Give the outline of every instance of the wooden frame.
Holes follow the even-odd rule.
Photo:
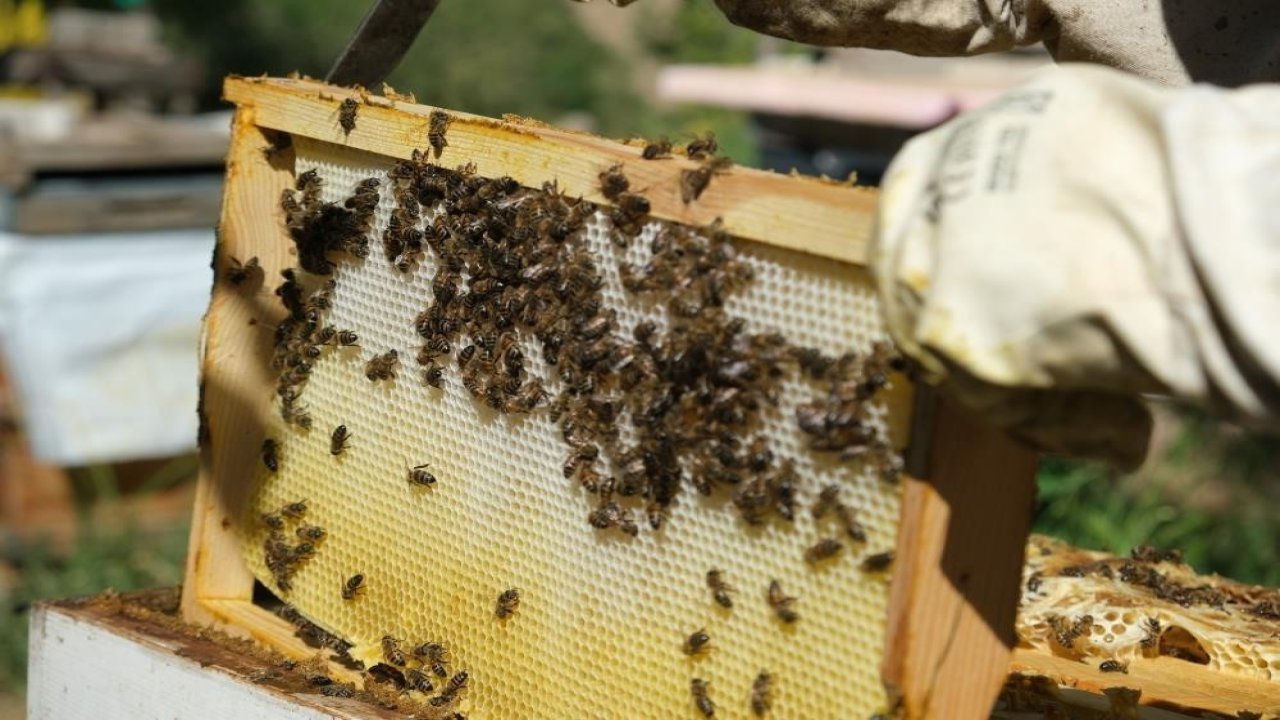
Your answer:
[[[1013,624],[1033,486],[1034,456],[944,403],[914,438],[928,459],[928,479],[906,479],[884,678],[900,697],[908,718],[985,718],[1007,674],[1013,643]],[[453,113],[445,159],[451,165],[474,163],[480,175],[510,175],[528,187],[555,180],[563,191],[603,204],[596,178],[601,168],[620,162],[634,186],[644,188],[655,217],[700,226],[719,217],[736,236],[853,264],[865,264],[876,196],[873,190],[740,168],[718,178],[695,204],[680,199],[680,171],[697,166],[684,158],[655,163],[640,159],[640,148],[517,119],[497,120]],[[202,364],[201,467],[182,606],[186,620],[219,625],[301,657],[310,653],[283,621],[252,605],[253,579],[241,561],[233,522],[257,460],[261,419],[270,413],[272,379],[267,375],[271,325],[282,313],[268,286],[235,288],[216,282],[206,322]],[[276,200],[291,183],[293,159],[289,151],[270,153],[267,132],[278,131],[400,158],[426,146],[430,108],[302,80],[229,79],[225,97],[237,104],[215,267],[222,272],[231,257],[257,256],[269,279],[291,262]],[[337,105],[350,96],[361,102],[356,128],[347,136],[337,124]],[[977,466],[1002,472],[972,472]]]

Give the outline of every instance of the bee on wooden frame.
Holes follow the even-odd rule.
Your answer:
[[[685,146],[686,154],[690,159],[701,160],[714,155],[719,149],[718,143],[713,132],[707,132],[704,136],[696,137]]]
[[[670,157],[672,153],[672,143],[668,138],[662,137],[655,141],[648,142],[642,150],[642,157],[647,160],[651,160]]]
[[[609,200],[615,200],[629,189],[630,183],[623,172],[621,164],[616,164],[604,170],[599,175],[601,194]]]
[[[1119,661],[1113,659],[1111,660],[1106,660],[1099,664],[1098,668],[1100,672],[1108,673],[1109,672],[1117,672],[1127,674],[1128,672],[1128,663]]]
[[[356,117],[359,109],[359,105],[357,101],[351,98],[345,98],[340,105],[338,115],[338,121],[343,130],[345,135],[349,135],[356,127]]]
[[[429,120],[428,141],[434,152],[434,156],[437,160],[448,145],[446,134],[448,127],[452,121],[451,116],[442,111],[436,110],[431,112]]]
[[[251,278],[258,278],[262,276],[262,269],[259,263],[258,257],[254,256],[242,264],[236,257],[230,257],[231,266],[226,270],[226,279],[232,286],[239,286]]]
[[[713,177],[726,172],[732,165],[732,161],[727,158],[715,158],[697,168],[684,170],[681,174],[681,193],[682,201],[687,204],[696,200],[702,195],[709,186]]]

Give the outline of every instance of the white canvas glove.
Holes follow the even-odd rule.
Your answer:
[[[953,393],[1016,435],[1044,449],[1107,459],[1131,467],[1143,458],[1148,430],[1147,414],[1135,397],[1142,393],[1168,394],[1209,406],[1231,417],[1276,427],[1280,404],[1280,221],[1280,86],[1259,86],[1233,91],[1200,86],[1172,91],[1106,68],[1081,65],[1055,68],[989,105],[911,140],[885,175],[872,262],[891,332],[901,347]]]
[[[1043,42],[1057,61],[1101,63],[1170,85],[1205,82],[1227,85],[1280,80],[1280,4],[1272,0],[1238,0],[1229,3],[1072,0],[714,0],[733,22],[765,33],[812,44],[887,49],[927,56],[958,56],[1005,50]]]

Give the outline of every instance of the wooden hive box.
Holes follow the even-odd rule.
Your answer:
[[[589,716],[624,706],[629,716],[697,716],[689,682],[707,678],[721,717],[747,717],[754,676],[770,668],[777,716],[849,717],[898,707],[907,717],[984,718],[1008,672],[1035,457],[893,372],[887,389],[857,409],[885,443],[853,459],[813,449],[853,380],[866,383],[881,332],[864,264],[876,195],[868,189],[675,157],[644,159],[641,144],[619,143],[522,120],[481,118],[303,80],[232,78],[224,88],[236,111],[202,365],[201,472],[183,600],[184,617],[247,634],[299,657],[312,655],[286,622],[253,602],[258,580],[326,630],[346,637],[365,665],[386,661],[379,638],[448,640],[455,668],[470,672],[470,690],[449,702],[476,717]],[[581,266],[591,279],[522,319],[502,320],[485,298],[515,296],[524,282],[535,296],[549,267],[566,279]],[[431,352],[431,307],[463,293],[474,297],[487,326],[466,326]],[[690,283],[645,263],[691,263],[715,257],[705,277],[743,266],[741,286],[707,302],[709,280]],[[492,227],[468,232],[481,207],[521,223],[569,221],[567,239],[545,224],[514,260],[502,253],[519,233]],[[835,484],[857,511],[867,540],[810,510],[826,484]],[[384,252],[391,223],[439,234],[450,251]],[[299,266],[298,286],[311,302],[289,321],[277,287],[283,270]],[[280,388],[304,387],[310,430],[282,420]],[[528,364],[517,367],[479,338],[503,322]],[[767,602],[769,580],[782,578],[801,619],[787,623]],[[856,360],[803,372],[796,360],[809,348],[829,359],[856,348]],[[714,566],[734,588],[731,608],[716,604],[703,576]],[[554,365],[547,319],[572,325],[561,362]],[[721,355],[780,347],[758,374],[754,353],[732,371]],[[367,363],[388,350],[399,351],[393,379],[380,380]],[[511,586],[522,591],[513,616],[495,619],[495,599]],[[699,627],[712,635],[711,653],[683,654],[682,643]],[[356,347],[314,339],[327,324],[359,334]],[[468,342],[491,354],[481,373],[457,358]],[[432,209],[427,187],[437,181],[466,189]],[[302,380],[284,344],[314,347]],[[294,532],[321,525],[328,533],[303,554]],[[438,286],[449,252],[461,258],[448,296]],[[828,561],[807,550],[824,538],[839,538],[841,549]],[[657,359],[657,375],[629,374],[637,352]],[[497,290],[478,284],[503,263],[517,263]],[[654,318],[659,341],[632,340],[634,324]],[[602,194],[602,173],[625,176],[630,190]],[[824,430],[798,428],[802,406],[827,419]],[[587,439],[569,439],[584,407],[594,414]],[[354,216],[362,241],[335,240],[333,233]],[[301,519],[279,516],[281,505],[303,499],[309,507]],[[263,270],[236,284],[236,270],[252,256]],[[415,487],[412,468],[425,465],[435,483]],[[710,182],[698,198],[690,197],[691,172]],[[907,457],[907,474],[884,470],[900,452]],[[871,566],[887,550],[895,554],[887,574]],[[343,585],[357,573],[366,583],[343,599]],[[640,482],[638,498],[606,479]],[[264,439],[273,441],[274,470],[264,467]],[[611,423],[600,420],[609,401],[623,408]],[[352,436],[345,446],[330,437],[340,423]],[[404,191],[425,198],[404,215]],[[497,392],[501,372],[516,377],[504,396]],[[465,208],[433,225],[439,207]],[[433,367],[441,388],[422,381]],[[645,511],[666,521],[651,530]]]

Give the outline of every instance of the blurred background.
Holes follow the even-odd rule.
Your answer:
[[[180,583],[195,469],[197,347],[200,321],[212,278],[210,265],[230,116],[219,100],[221,78],[230,73],[323,75],[368,5],[347,0],[225,0],[211,4],[177,0],[0,0],[0,718],[22,717],[27,607],[36,599]],[[1040,50],[961,60],[923,59],[877,51],[825,51],[762,37],[729,25],[708,0],[645,0],[622,12],[602,1],[584,6],[564,0],[446,1],[390,84],[428,104],[488,115],[514,113],[615,137],[666,135],[677,141],[713,129],[725,151],[742,164],[877,183],[890,157],[911,135],[985,102],[1049,62]],[[1140,542],[1180,548],[1198,570],[1280,586],[1280,444],[1188,411],[1163,407],[1151,462],[1124,477],[1097,466],[1047,459],[1042,466],[1035,529],[1087,547],[1123,552]]]

